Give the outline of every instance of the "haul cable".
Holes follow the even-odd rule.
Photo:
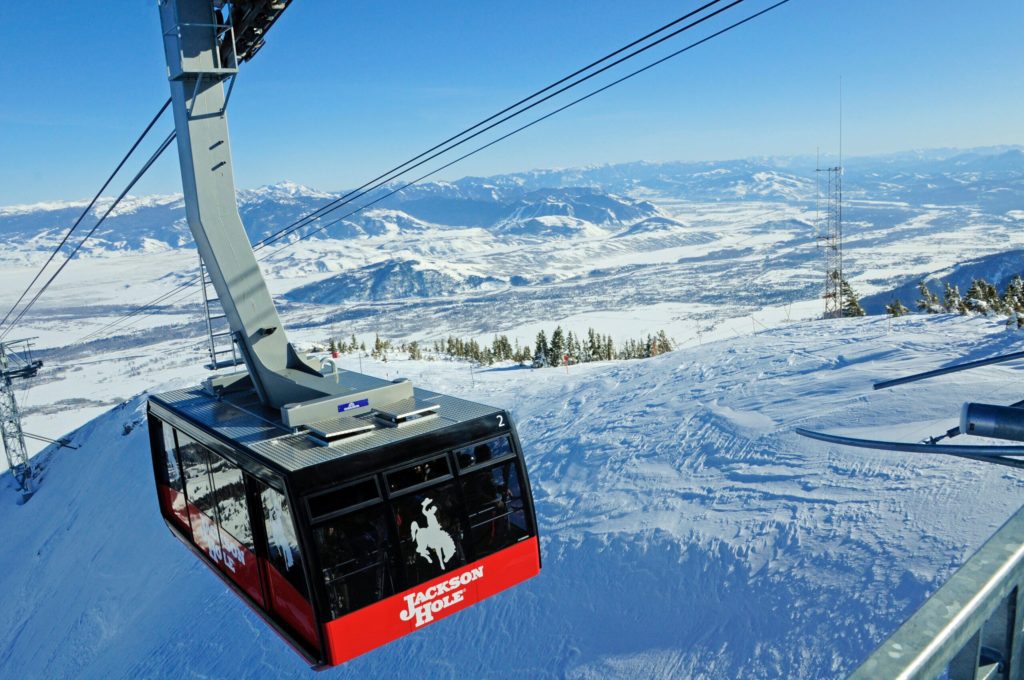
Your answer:
[[[596,95],[659,65],[757,18],[789,2],[789,0],[781,0],[764,9],[713,33],[595,90],[477,148],[419,177],[404,184],[340,217],[309,232],[260,258],[263,261],[291,246],[365,209],[445,169],[551,117]],[[109,323],[100,329],[82,337],[78,342],[86,342],[116,327],[193,286],[200,278],[196,276],[152,301]],[[254,250],[260,250],[267,244],[261,241],[254,246]],[[154,314],[155,310],[140,317],[145,318]]]
[[[169,97],[145,128],[81,213],[28,285],[0,322],[1,329],[18,306],[37,282],[45,270],[49,266],[88,213],[93,208],[100,197],[136,150],[171,103],[171,99]]]

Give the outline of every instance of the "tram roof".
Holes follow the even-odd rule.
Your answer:
[[[396,425],[382,420],[377,414],[397,405],[385,405],[354,416],[344,416],[337,420],[311,424],[310,429],[295,430],[283,424],[278,412],[262,405],[254,392],[250,391],[215,397],[199,386],[151,395],[151,399],[199,427],[235,444],[276,467],[288,472],[295,472],[372,450],[400,444],[422,435],[434,433],[491,415],[502,413],[502,409],[414,387],[414,403],[400,405],[405,408],[437,405],[436,413]],[[310,430],[330,430],[343,418],[347,424],[374,425],[372,430],[337,440],[327,445],[318,442]]]

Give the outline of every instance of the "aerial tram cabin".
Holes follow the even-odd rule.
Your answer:
[[[291,0],[158,0],[187,219],[204,267],[229,327],[228,333],[247,370],[208,379],[201,387],[152,395],[148,405],[151,448],[160,511],[171,531],[316,668],[339,664],[467,607],[539,573],[540,564],[536,521],[522,451],[508,412],[414,387],[408,380],[388,381],[349,371],[324,371],[289,343],[238,212],[225,110],[239,64],[251,59]],[[212,368],[222,367],[213,354]]]
[[[390,409],[371,409],[294,432],[249,392],[215,395],[200,387],[153,395],[149,401],[149,430],[160,510],[170,530],[314,666],[336,665],[458,611],[539,573],[540,562],[534,510],[519,441],[506,411],[418,389],[414,400]]]

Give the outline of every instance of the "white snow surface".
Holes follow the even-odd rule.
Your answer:
[[[776,328],[687,347],[652,359],[533,370],[504,365],[472,372],[465,362],[363,360],[365,371],[509,408],[516,418],[528,462],[542,539],[543,570],[538,577],[320,677],[595,677],[790,678],[838,677],[850,670],[1015,511],[1024,489],[1019,473],[958,459],[838,448],[801,438],[791,431],[796,426],[913,440],[948,429],[965,399],[1007,404],[1021,397],[1013,368],[996,366],[875,393],[872,381],[1021,348],[1023,338],[995,320],[949,316],[783,323]],[[0,676],[14,678],[263,678],[307,676],[304,664],[167,531],[157,510],[144,416],[145,396],[139,394],[74,431],[75,450],[45,451],[36,458],[46,474],[39,492],[21,506],[9,475],[0,476],[0,604]],[[162,383],[157,390],[194,382],[201,374],[172,359],[184,344],[167,341],[165,357],[137,360],[135,378],[118,387]],[[349,355],[342,365],[358,369],[358,358]]]

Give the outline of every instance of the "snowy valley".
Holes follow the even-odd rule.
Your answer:
[[[678,349],[652,359],[533,369],[507,364],[485,367],[437,358],[413,361],[396,352],[386,363],[346,353],[342,366],[507,408],[517,420],[537,502],[544,565],[540,577],[331,672],[338,677],[837,677],[851,670],[1019,506],[1024,476],[962,460],[844,449],[799,438],[794,426],[912,441],[948,430],[966,399],[1005,403],[1021,399],[1013,368],[998,367],[872,393],[873,381],[1024,348],[1024,337],[993,317],[945,315],[820,320],[823,273],[813,159],[790,158],[698,163],[633,164],[474,178],[416,186],[276,253],[279,242],[258,253],[292,339],[308,350],[332,336],[424,341],[455,334],[486,340],[500,332],[530,344],[539,330],[596,328],[621,340],[666,329]],[[11,602],[0,610],[0,666],[9,677],[294,677],[306,674],[302,662],[167,532],[156,508],[144,416],[146,392],[193,384],[206,376],[202,317],[196,288],[95,340],[77,341],[195,275],[197,265],[179,196],[136,198],[122,205],[20,327],[34,341],[45,371],[17,391],[28,431],[52,437],[69,435],[78,449],[36,448],[44,479],[36,496],[21,506],[9,474],[0,479],[0,531],[14,547],[0,554],[0,587]],[[920,278],[966,285],[980,275],[999,285],[1024,270],[1024,150],[944,150],[849,160],[845,178],[846,272],[872,315],[896,295],[910,308]],[[9,308],[84,203],[0,207],[0,274],[7,283],[0,302]],[[243,217],[254,243],[343,194],[284,183],[238,193]]]

